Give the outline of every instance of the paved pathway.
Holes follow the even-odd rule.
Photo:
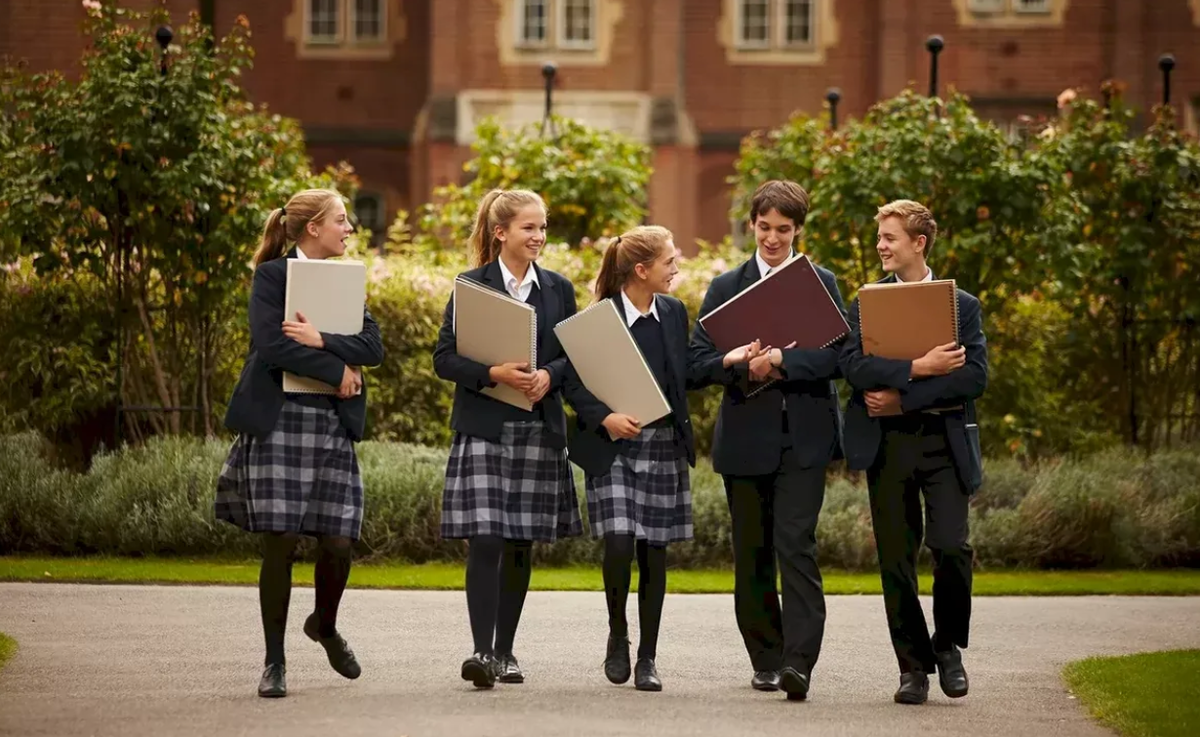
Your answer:
[[[314,599],[311,588],[294,592],[288,643],[290,697],[282,700],[263,700],[254,695],[263,654],[254,588],[0,584],[0,628],[20,641],[20,652],[0,674],[0,736],[270,735],[344,737],[359,735],[485,735],[489,737],[555,735],[818,735],[960,737],[1056,734],[1065,737],[1104,735],[1063,688],[1057,674],[1064,663],[1088,655],[1200,646],[1200,598],[976,598],[972,647],[965,653],[973,694],[953,702],[936,690],[924,707],[901,707],[890,702],[897,683],[879,597],[831,597],[825,646],[808,703],[789,703],[779,694],[760,694],[749,689],[750,669],[736,630],[730,596],[671,596],[667,601],[659,656],[664,693],[646,694],[608,684],[600,668],[606,631],[602,595],[587,593],[531,593],[516,647],[528,682],[479,692],[458,679],[458,666],[471,644],[461,592],[348,591],[340,624],[359,655],[365,676],[351,683],[329,670],[322,649],[304,638],[299,628]],[[631,597],[631,621],[636,622],[636,597]]]

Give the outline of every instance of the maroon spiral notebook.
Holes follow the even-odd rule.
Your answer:
[[[795,348],[816,349],[827,347],[849,333],[849,327],[842,313],[825,287],[810,260],[801,254],[699,320],[720,352],[724,353],[758,339],[760,344],[782,349],[795,341]],[[772,381],[756,386],[754,394],[770,385]]]

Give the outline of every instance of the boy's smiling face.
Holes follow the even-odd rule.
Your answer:
[[[772,208],[759,214],[752,224],[759,255],[772,269],[784,263],[792,253],[792,249],[798,230],[793,219],[783,215],[776,209]]]

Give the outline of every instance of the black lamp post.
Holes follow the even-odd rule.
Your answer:
[[[1170,104],[1170,75],[1176,64],[1175,57],[1169,53],[1165,53],[1158,59],[1158,66],[1162,73],[1163,77],[1163,95],[1162,102],[1165,106]]]
[[[938,57],[944,48],[945,44],[943,37],[935,34],[930,36],[926,42],[926,48],[930,55],[930,78],[929,97],[937,97],[938,91]]]
[[[557,65],[553,62],[546,62],[542,67],[542,75],[544,79],[545,99],[545,105],[543,122],[541,132],[544,138],[548,125],[553,135],[554,133],[554,126],[552,120],[552,97],[553,85],[557,70]]]
[[[841,98],[841,92],[839,88],[833,87],[826,92],[826,100],[830,106],[830,122],[831,130],[836,130],[838,126],[837,109],[838,104]]]
[[[155,34],[155,38],[162,50],[162,58],[160,68],[161,73],[165,76],[167,72],[167,65],[166,58],[168,47],[173,39],[173,31],[169,26],[163,25],[158,28]]]

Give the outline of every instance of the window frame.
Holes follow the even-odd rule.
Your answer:
[[[968,7],[971,12],[977,15],[1001,15],[1006,13],[1010,8],[1009,0],[969,0]]]
[[[772,23],[775,14],[772,9],[777,5],[776,0],[734,0],[735,10],[735,19],[734,40],[736,48],[747,51],[768,51],[774,49],[775,41],[772,29],[776,24]],[[746,6],[748,2],[763,3],[766,7],[766,32],[762,40],[745,38],[746,22]]]
[[[346,12],[348,45],[357,47],[368,46],[378,46],[386,43],[388,38],[388,10],[389,0],[377,0],[378,27],[379,31],[378,35],[373,37],[358,36],[358,6],[359,0],[344,0],[346,4]]]
[[[567,39],[568,24],[567,19],[567,10],[570,0],[545,0],[554,4],[554,36],[556,48],[567,50],[579,50],[590,51],[596,49],[598,30],[598,15],[597,0],[581,0],[587,3],[588,17],[588,27],[590,31],[590,38],[585,41]],[[523,6],[525,0],[521,0]]]
[[[303,29],[304,43],[308,46],[326,48],[342,46],[346,43],[343,25],[343,0],[303,0]],[[332,15],[335,25],[335,33],[331,36],[317,36],[312,33],[313,23],[316,18],[313,11],[315,2],[332,2],[334,9]]]
[[[805,0],[808,4],[808,38],[802,41],[788,41],[787,36],[790,25],[788,14],[789,4],[794,0],[775,0],[778,10],[779,20],[778,24],[779,29],[778,48],[785,51],[810,49],[816,44],[817,4],[820,0]]]
[[[1020,0],[1010,0],[1012,13],[1016,15],[1044,15],[1049,14],[1053,11],[1052,0],[1035,0],[1041,4],[1034,7],[1023,7]]]
[[[551,20],[553,12],[553,0],[515,0],[517,11],[515,15],[515,44],[518,49],[546,49],[550,47],[553,30]],[[544,9],[542,24],[544,34],[542,40],[532,39],[526,36],[526,13],[528,6],[532,2],[539,2]]]

